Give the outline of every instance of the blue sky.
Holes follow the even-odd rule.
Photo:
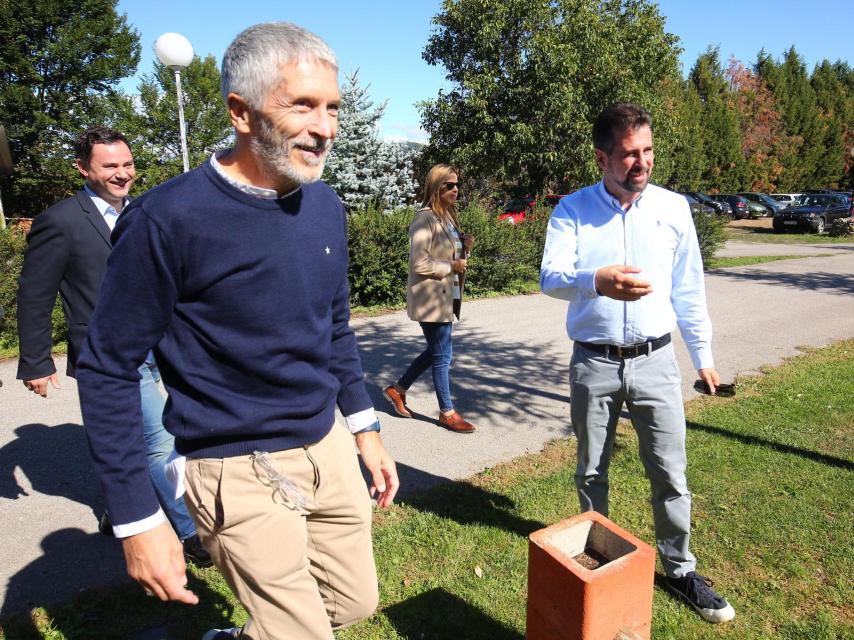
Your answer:
[[[443,69],[428,66],[420,56],[433,28],[432,19],[442,9],[440,0],[372,0],[360,1],[327,0],[323,2],[256,0],[242,2],[211,0],[202,3],[186,0],[120,0],[118,7],[140,33],[143,51],[139,74],[152,71],[154,41],[164,32],[177,31],[189,39],[198,55],[214,54],[219,62],[230,40],[242,29],[262,21],[287,20],[306,27],[324,38],[337,53],[342,73],[358,70],[362,85],[368,85],[374,102],[389,101],[381,126],[383,137],[424,141],[415,102],[434,98],[440,88],[446,87]],[[666,30],[680,37],[682,68],[686,72],[709,45],[718,45],[724,62],[732,55],[750,65],[761,48],[779,59],[793,43],[810,68],[821,59],[844,59],[854,66],[854,4],[849,0],[814,0],[806,2],[791,0],[660,0],[660,10],[667,19]],[[135,89],[135,79],[123,83],[126,90]]]

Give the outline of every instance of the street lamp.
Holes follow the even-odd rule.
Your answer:
[[[189,66],[193,59],[193,48],[189,41],[181,34],[170,32],[160,36],[155,43],[155,51],[162,64],[174,71],[176,84],[177,98],[181,144],[183,160],[183,172],[189,171],[189,164],[186,140],[186,135],[180,74],[181,70]]]

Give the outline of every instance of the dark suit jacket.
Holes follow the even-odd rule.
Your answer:
[[[17,299],[17,314],[20,354],[17,378],[25,380],[48,376],[56,371],[51,355],[51,315],[57,293],[60,294],[69,332],[67,375],[74,377],[75,365],[88,330],[88,325],[106,269],[107,261],[111,248],[110,229],[95,205],[85,191],[81,190],[72,197],[58,203],[36,216],[27,238],[28,245],[20,278]]]

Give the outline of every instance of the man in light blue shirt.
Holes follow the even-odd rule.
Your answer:
[[[726,600],[713,591],[708,580],[695,572],[696,559],[689,550],[691,499],[686,480],[685,422],[680,375],[670,335],[677,324],[699,375],[713,394],[720,381],[711,352],[712,329],[706,306],[701,255],[688,203],[682,196],[648,183],[654,160],[651,116],[641,106],[619,102],[605,109],[594,122],[593,140],[597,162],[603,173],[603,181],[573,193],[559,203],[550,220],[541,270],[541,291],[569,302],[566,329],[574,344],[570,367],[571,419],[578,441],[576,483],[581,509],[608,514],[608,469],[618,419],[625,403],[638,436],[640,455],[650,482],[657,546],[669,589],[687,601],[705,620],[716,623],[731,620],[736,613]]]

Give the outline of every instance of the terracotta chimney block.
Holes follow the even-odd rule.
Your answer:
[[[529,538],[527,640],[610,640],[635,637],[645,640],[650,639],[655,560],[655,552],[651,547],[597,512],[590,511],[532,533]],[[586,568],[580,561],[589,566],[600,565],[594,568]]]

